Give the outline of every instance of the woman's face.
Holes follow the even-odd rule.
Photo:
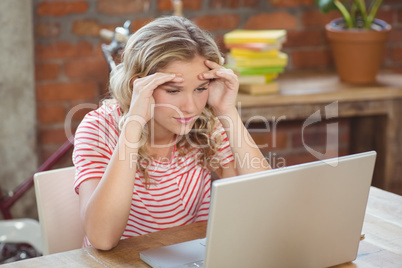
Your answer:
[[[162,85],[155,89],[153,95],[155,102],[154,116],[151,125],[151,131],[156,135],[184,135],[190,132],[196,119],[200,116],[207,103],[209,91],[208,90],[209,81],[198,79],[199,74],[204,73],[210,69],[204,63],[206,59],[198,55],[191,60],[187,61],[176,60],[170,63],[165,67],[157,71],[159,72],[182,75],[183,82],[177,83],[169,82]]]

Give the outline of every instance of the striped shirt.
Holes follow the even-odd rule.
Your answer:
[[[146,189],[142,172],[137,170],[128,222],[121,238],[127,238],[190,223],[208,220],[210,197],[211,171],[197,162],[197,155],[201,153],[199,148],[193,148],[184,156],[180,156],[175,146],[169,163],[153,160],[148,170],[149,175],[152,184]],[[76,168],[76,175],[74,185],[75,191],[79,195],[79,187],[82,182],[89,179],[102,178],[119,138],[118,123],[121,116],[118,105],[108,106],[103,106],[87,114],[77,129],[75,136],[75,146],[73,154],[73,161]],[[220,122],[212,136],[220,135],[222,142],[219,149],[219,155],[215,157],[221,167],[234,160],[226,134]],[[90,245],[89,240],[85,237],[83,246]]]

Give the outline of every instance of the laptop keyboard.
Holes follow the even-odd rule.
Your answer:
[[[183,268],[193,268],[200,267],[204,267],[204,261],[202,260],[200,261],[194,262],[185,264],[184,266],[183,264]]]
[[[206,246],[206,238],[202,238],[204,239],[200,239],[200,244],[204,246]]]
[[[200,260],[200,261],[188,263],[182,266],[184,268],[200,268],[204,267],[204,260]],[[206,245],[206,238],[204,238],[199,240],[200,244],[205,247]]]

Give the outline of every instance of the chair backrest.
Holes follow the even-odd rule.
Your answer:
[[[79,213],[79,196],[74,192],[73,185],[75,174],[75,167],[69,167],[60,169],[36,173],[34,176],[34,181],[36,197],[38,209],[39,221],[41,228],[43,248],[43,255],[51,254],[76,249],[82,247],[84,233]]]

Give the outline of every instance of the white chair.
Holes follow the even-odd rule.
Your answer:
[[[27,243],[31,245],[39,254],[42,253],[41,231],[39,222],[37,220],[25,218],[20,219],[0,220],[0,243]]]
[[[69,167],[60,169],[36,173],[34,176],[34,181],[40,227],[41,227],[43,255],[45,255],[81,248],[84,235],[84,233],[79,213],[79,196],[74,192],[73,185],[75,173],[75,167]]]

